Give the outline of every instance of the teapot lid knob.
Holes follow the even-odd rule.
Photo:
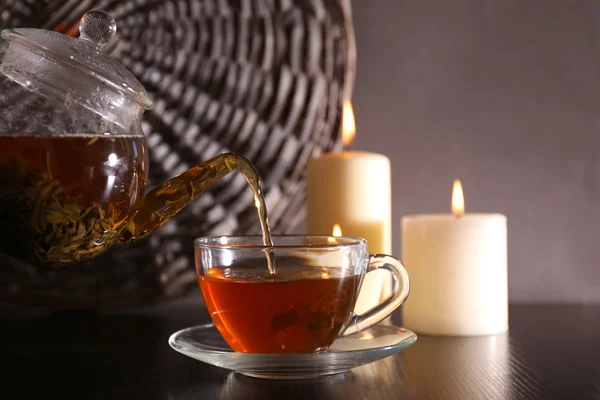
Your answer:
[[[79,26],[80,38],[92,42],[99,51],[109,42],[114,38],[117,30],[117,25],[115,20],[108,12],[101,10],[92,10],[82,16]]]

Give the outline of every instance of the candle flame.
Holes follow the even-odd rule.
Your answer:
[[[335,224],[333,228],[332,236],[338,237],[342,236],[342,232],[341,228],[339,224]]]
[[[342,141],[344,146],[351,144],[356,134],[355,120],[352,105],[350,101],[346,101],[343,107],[342,132]]]
[[[462,186],[460,181],[458,179],[454,181],[452,193],[452,212],[455,216],[459,217],[463,215],[465,211],[465,205],[463,191]]]

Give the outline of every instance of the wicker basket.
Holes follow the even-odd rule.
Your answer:
[[[132,71],[154,98],[157,107],[145,115],[143,124],[151,157],[149,183],[150,187],[222,152],[231,151],[243,154],[255,164],[262,177],[272,230],[277,233],[289,233],[304,217],[304,177],[307,161],[312,157],[341,147],[340,126],[343,101],[350,98],[355,72],[355,47],[349,0],[128,0],[114,1],[46,0],[2,0],[0,6],[0,27],[39,27],[76,35],[79,18],[89,9],[104,8],[116,18],[118,25],[117,38],[110,45],[110,53]],[[178,216],[147,239],[131,245],[116,247],[91,263],[62,270],[50,271],[27,265],[3,267],[0,273],[0,299],[9,303],[34,305],[52,309],[123,307],[160,302],[198,290],[192,259],[192,241],[197,236],[258,233],[259,226],[250,190],[240,176],[230,176],[204,194]]]

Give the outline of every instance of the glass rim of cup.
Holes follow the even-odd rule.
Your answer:
[[[364,238],[349,236],[315,235],[311,234],[301,235],[296,234],[292,235],[278,234],[270,235],[274,242],[278,239],[293,240],[298,240],[298,244],[278,244],[276,243],[272,246],[262,244],[262,235],[224,235],[200,237],[194,240],[194,247],[211,249],[250,250],[281,249],[293,249],[328,250],[348,248],[364,245],[366,246],[367,242]],[[300,241],[305,239],[319,240],[323,242],[317,243],[300,243]],[[255,239],[256,243],[249,243],[247,242]],[[222,240],[232,240],[223,244]]]

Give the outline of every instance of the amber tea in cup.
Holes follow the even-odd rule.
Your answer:
[[[389,256],[368,254],[365,241],[359,238],[316,236],[273,236],[274,247],[265,247],[260,237],[224,237],[199,238],[195,242],[195,259],[199,286],[209,313],[216,327],[230,347],[236,352],[257,353],[301,353],[325,351],[340,334],[346,335],[368,328],[385,318],[405,301],[409,291],[408,274],[399,261]],[[362,315],[355,315],[353,311],[365,273],[375,269],[387,269],[394,277],[394,289],[392,295],[378,306]],[[270,274],[266,259],[266,251],[271,251],[275,266],[275,274]]]

